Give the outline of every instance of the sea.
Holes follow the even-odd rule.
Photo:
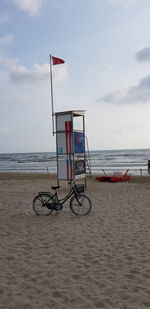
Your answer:
[[[120,174],[124,173],[128,170],[128,174],[137,175],[150,175],[148,172],[147,164],[150,159],[150,149],[127,149],[125,150],[95,150],[89,152],[90,165],[91,173],[95,175],[104,174],[102,173],[111,174]],[[0,154],[0,173],[10,173],[14,172],[21,173],[50,173],[57,174],[57,169],[56,152],[37,152],[35,153],[12,153]],[[87,168],[87,173],[89,170]]]

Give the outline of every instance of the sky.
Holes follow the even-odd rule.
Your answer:
[[[150,0],[0,0],[0,153],[33,152],[55,151],[55,137],[52,133],[50,74],[49,55],[65,60],[64,64],[53,66],[53,81],[54,111],[58,112],[70,110],[85,110],[86,133],[90,150],[129,149],[150,148],[150,12]]]

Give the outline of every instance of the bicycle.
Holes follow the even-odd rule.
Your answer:
[[[83,216],[88,215],[90,212],[92,207],[92,203],[89,197],[85,195],[84,190],[84,184],[78,185],[74,184],[76,183],[71,183],[71,187],[69,192],[68,192],[66,196],[61,199],[58,198],[58,190],[61,186],[52,186],[51,189],[55,191],[53,195],[51,192],[39,192],[39,194],[34,198],[33,203],[33,211],[34,211],[36,215],[41,215],[46,216],[51,215],[53,211],[60,212],[63,208],[64,203],[70,198],[70,208],[72,212],[76,215]]]

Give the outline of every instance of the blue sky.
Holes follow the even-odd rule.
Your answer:
[[[0,128],[0,153],[15,152],[50,151],[55,151],[55,138],[52,134],[50,90],[49,67],[49,54],[64,59],[66,64],[54,66],[53,71],[54,101],[55,111],[86,109],[86,132],[91,150],[98,149],[150,148],[150,38],[149,34],[150,22],[150,0],[19,0],[0,0],[0,6]]]

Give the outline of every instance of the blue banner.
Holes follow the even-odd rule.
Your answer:
[[[81,132],[74,132],[74,153],[85,153],[85,134]]]

